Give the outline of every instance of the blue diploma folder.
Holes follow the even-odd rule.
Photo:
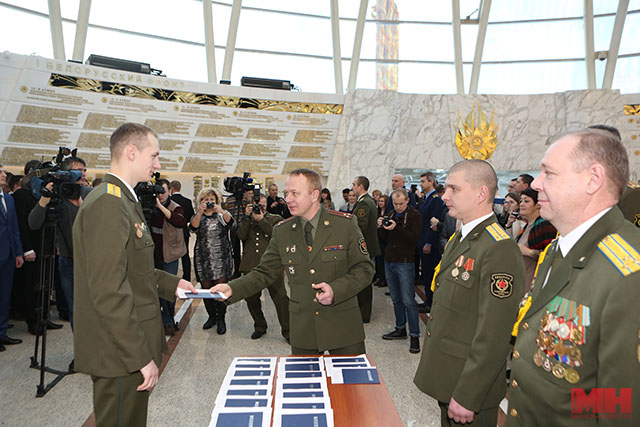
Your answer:
[[[306,414],[283,414],[281,419],[281,423],[282,427],[307,427],[311,426],[316,427],[327,427],[326,413],[310,413]]]
[[[378,374],[376,368],[372,368],[368,369],[342,369],[343,381],[344,384],[379,384],[380,382]]]
[[[261,426],[262,424],[263,412],[244,412],[242,413],[223,413],[219,414],[217,422],[215,427],[250,427]]]

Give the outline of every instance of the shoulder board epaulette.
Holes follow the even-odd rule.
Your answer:
[[[292,216],[279,222],[275,225],[276,227],[286,223],[296,218],[294,217],[296,216]]]
[[[622,238],[618,233],[607,235],[598,245],[598,248],[603,254],[616,268],[623,276],[627,276],[640,270],[640,255],[627,241]]]
[[[629,181],[627,185],[628,188],[631,189],[640,189],[640,185],[634,183],[630,181]]]
[[[435,198],[439,198],[439,195],[436,193],[434,193],[432,197]]]
[[[107,183],[106,188],[106,193],[115,196],[119,198],[121,198],[121,189],[120,187],[110,183]]]
[[[510,239],[510,236],[502,229],[498,223],[493,223],[489,225],[484,229],[491,235],[491,236],[495,241],[499,241],[503,240]]]
[[[328,213],[332,215],[338,216],[350,219],[351,217],[352,219],[352,214],[344,212],[328,209]]]

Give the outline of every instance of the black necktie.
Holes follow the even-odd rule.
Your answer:
[[[304,229],[305,233],[305,239],[308,249],[309,253],[312,250],[313,236],[312,234],[313,226],[309,221],[305,225]]]
[[[0,193],[0,214],[1,214],[3,218],[7,218],[7,212],[5,206],[4,194],[2,193]]]

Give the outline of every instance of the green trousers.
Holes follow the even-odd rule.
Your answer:
[[[122,427],[129,426],[134,427],[145,426],[147,419],[147,412],[149,393],[146,391],[140,392],[135,389],[144,382],[143,377],[139,371],[124,377],[107,378],[92,376],[93,386],[93,398],[95,418],[97,427]]]

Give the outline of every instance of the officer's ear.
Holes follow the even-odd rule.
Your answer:
[[[320,200],[320,190],[316,189],[314,189],[311,193],[313,200],[318,201]]]

